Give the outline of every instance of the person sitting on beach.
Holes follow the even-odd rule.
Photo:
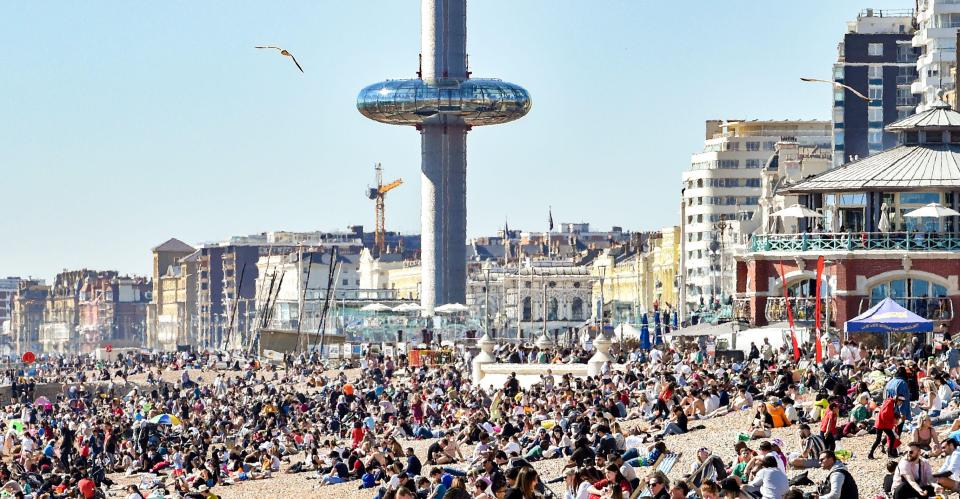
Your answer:
[[[825,448],[825,443],[820,435],[813,434],[809,425],[803,423],[798,426],[798,434],[802,451],[790,460],[790,465],[796,469],[813,469],[819,467],[820,463],[820,454]]]
[[[695,486],[698,487],[706,481],[719,481],[725,479],[728,475],[726,468],[721,458],[713,454],[709,448],[703,447],[697,451],[695,462],[691,463],[690,472],[688,480]]]
[[[929,457],[935,458],[940,456],[940,443],[937,431],[933,428],[931,416],[925,412],[919,415],[919,425],[912,431],[912,442],[917,444],[925,454]]]
[[[751,439],[756,439],[769,438],[771,434],[771,430],[774,426],[773,416],[768,411],[766,404],[762,402],[758,402],[756,405],[756,412],[751,424],[751,429],[747,432],[750,436]]]

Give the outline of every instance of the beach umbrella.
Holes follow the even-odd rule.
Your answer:
[[[177,416],[170,414],[160,414],[150,419],[149,422],[160,425],[182,425],[182,421]]]
[[[419,305],[411,303],[405,303],[391,309],[394,312],[410,312],[421,311],[422,307]]]
[[[905,214],[903,215],[906,217],[918,217],[941,218],[960,215],[960,213],[950,208],[944,206],[938,203],[929,203],[929,204]]]
[[[380,312],[391,311],[390,307],[386,305],[378,303],[374,303],[363,306],[360,310],[366,312]]]
[[[640,341],[640,345],[641,349],[645,350],[649,350],[651,347],[650,340],[648,316],[646,313],[641,315]]]
[[[881,208],[881,212],[880,219],[878,222],[877,228],[880,232],[884,233],[889,232],[891,227],[889,217],[889,207],[886,203],[882,203]]]
[[[938,230],[942,230],[942,223],[941,219],[947,217],[951,217],[960,215],[960,213],[950,208],[944,206],[938,203],[931,203],[905,214],[904,217],[921,218],[938,218]]]
[[[45,396],[41,396],[34,401],[34,405],[41,407],[45,410],[49,410],[52,409],[53,405],[49,399]]]
[[[799,204],[794,204],[790,206],[773,213],[770,215],[782,218],[822,218],[821,214],[815,211],[802,206]]]
[[[467,306],[459,303],[450,303],[435,308],[434,311],[438,313],[454,313],[465,312],[469,309]]]
[[[663,344],[661,318],[659,312],[654,312],[653,316],[654,318],[654,344],[659,345]]]

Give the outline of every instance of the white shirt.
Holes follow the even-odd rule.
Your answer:
[[[955,481],[960,480],[960,449],[957,449],[946,458],[944,463],[938,471],[938,473],[941,473],[949,471],[951,473],[950,478]]]
[[[840,356],[842,361],[844,365],[854,365],[856,360],[853,350],[849,346],[845,346],[841,349]]]
[[[626,437],[624,443],[626,449],[639,448],[643,442],[643,437],[635,435],[631,435]]]
[[[635,468],[625,462],[620,468],[620,472],[628,482],[631,482],[637,478],[637,476]]]
[[[650,360],[652,364],[659,364],[662,360],[663,355],[661,351],[656,349],[653,349],[650,354]]]
[[[718,396],[711,394],[705,402],[704,407],[705,405],[705,413],[709,414],[719,409],[720,404],[720,400]]]

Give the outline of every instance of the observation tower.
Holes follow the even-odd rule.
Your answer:
[[[360,113],[373,120],[388,124],[413,126],[421,133],[421,265],[422,271],[421,302],[426,314],[431,315],[436,304],[465,303],[466,265],[466,134],[474,126],[501,124],[523,117],[532,106],[528,92],[520,86],[495,79],[472,78],[468,69],[466,46],[466,0],[421,0],[421,61],[417,79],[383,81],[363,88],[358,97],[357,106]]]

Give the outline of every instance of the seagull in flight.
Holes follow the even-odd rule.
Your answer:
[[[808,82],[814,82],[827,83],[832,85],[836,88],[841,88],[846,89],[850,91],[857,96],[862,99],[869,103],[875,99],[871,99],[860,92],[849,86],[838,82],[820,79],[800,77],[801,81]]]
[[[293,54],[287,50],[277,46],[255,46],[255,48],[260,49],[274,49],[278,51],[283,56],[290,57],[300,71],[303,73],[303,69],[297,61]]]

